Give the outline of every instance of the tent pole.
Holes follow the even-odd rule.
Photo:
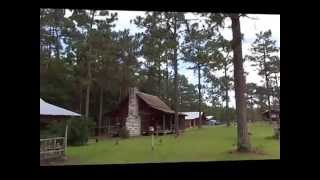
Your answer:
[[[67,140],[68,126],[68,120],[66,120],[65,134],[64,143],[64,154],[66,158],[67,146]]]

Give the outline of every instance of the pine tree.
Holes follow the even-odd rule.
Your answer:
[[[254,63],[253,66],[258,66],[259,73],[263,78],[264,76],[266,91],[267,89],[267,95],[268,109],[271,110],[271,100],[270,98],[272,94],[272,88],[270,85],[271,74],[273,74],[272,69],[276,70],[274,68],[275,63],[277,63],[276,58],[277,60],[277,54],[276,54],[279,50],[279,49],[276,45],[276,41],[272,40],[271,37],[272,35],[271,30],[267,30],[269,31],[257,33],[256,35],[257,37],[255,41],[253,42],[251,50],[251,56],[247,56],[248,59]]]
[[[202,122],[202,117],[201,113],[203,112],[201,107],[202,105],[203,98],[202,87],[203,86],[201,80],[202,80],[202,76],[204,69],[208,66],[210,58],[207,48],[210,43],[210,45],[216,40],[210,37],[212,37],[212,33],[208,32],[203,26],[203,28],[199,28],[199,23],[197,22],[190,24],[189,24],[188,20],[185,20],[186,28],[186,33],[182,51],[186,62],[190,62],[194,64],[194,66],[189,68],[194,70],[197,72],[198,80],[198,109],[199,115],[198,122],[197,124],[199,128],[201,128]]]
[[[230,16],[232,23],[232,32],[233,36],[232,45],[233,53],[234,75],[235,92],[236,102],[237,119],[238,127],[237,125],[238,131],[238,151],[242,152],[243,151],[250,151],[251,147],[248,131],[246,115],[246,100],[245,96],[246,90],[246,82],[245,82],[243,65],[242,52],[241,32],[240,25],[240,15],[238,14],[231,14]]]

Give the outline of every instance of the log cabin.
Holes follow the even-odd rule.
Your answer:
[[[173,110],[158,97],[156,96],[141,92],[136,88],[129,88],[129,92],[127,96],[112,112],[108,113],[108,115],[111,119],[110,126],[119,128],[126,127],[129,133],[129,136],[136,136],[148,134],[149,127],[154,127],[155,131],[161,134],[173,133],[175,130],[175,124],[174,119],[175,115],[175,111]],[[185,115],[179,112],[178,117],[178,122],[179,130],[182,131],[184,130],[184,119]]]

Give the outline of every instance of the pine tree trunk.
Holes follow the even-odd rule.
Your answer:
[[[79,101],[80,99],[79,106],[79,111],[81,115],[82,113],[82,98],[83,94],[82,89],[83,91],[81,84],[79,90],[80,88],[80,97]]]
[[[158,72],[158,91],[159,97],[163,97],[161,93],[161,80],[162,76],[161,71],[161,65],[160,60],[159,58]]]
[[[279,84],[278,84],[278,77],[277,77],[277,74],[275,75],[276,87],[279,89],[280,89]],[[276,92],[276,96],[278,100],[278,103],[280,103],[280,94],[278,92]],[[278,105],[279,105],[279,104]]]
[[[250,151],[251,147],[248,131],[246,115],[246,104],[245,93],[246,85],[244,75],[243,63],[242,54],[242,47],[241,36],[240,23],[240,19],[238,14],[233,14],[232,16],[231,14],[232,28],[233,38],[232,47],[234,54],[233,60],[234,68],[234,80],[235,86],[236,108],[237,117],[238,141],[238,151]]]
[[[251,122],[254,122],[255,117],[254,119],[254,113],[253,115],[254,111],[253,106],[253,101],[251,104]]]
[[[91,64],[89,59],[87,59],[88,63],[87,61],[88,67],[88,81],[89,81],[87,86],[86,93],[86,100],[85,117],[87,118],[89,117],[89,113],[90,99],[91,82],[92,78],[91,71]],[[95,9],[94,11],[93,9],[92,14],[90,25],[90,32],[92,29],[94,19]],[[91,45],[89,48],[89,54],[91,54]]]
[[[266,83],[267,95],[268,109],[270,112],[271,108],[270,93],[269,92],[270,88],[269,87],[269,79],[267,75],[265,77]]]
[[[119,92],[119,96],[118,103],[121,103],[122,98],[121,100],[122,96],[122,90],[120,89],[122,89],[120,85]]]
[[[88,82],[89,80],[86,90],[86,102],[85,113],[85,117],[87,118],[89,117],[89,113],[90,97],[90,93],[91,85],[90,87],[91,81],[91,65],[88,61]]]
[[[198,107],[199,113],[198,124],[198,128],[201,128],[202,123],[201,108],[202,101],[201,92],[201,67],[199,63],[197,64],[198,74],[198,94],[199,92],[198,97]]]
[[[99,112],[99,128],[98,126],[99,130],[99,136],[103,135],[102,134],[101,127],[102,129],[102,124],[103,110],[103,90],[104,89],[100,88],[100,97]]]
[[[178,137],[179,135],[179,125],[178,108],[178,96],[179,98],[178,91],[178,69],[177,52],[177,48],[179,47],[175,47],[174,50],[174,55],[173,59],[174,63],[173,62],[174,66],[174,99],[175,117],[174,116],[175,128],[175,132]],[[176,17],[174,17],[174,25],[173,40],[176,41],[177,34],[176,30],[177,31]]]
[[[56,28],[54,28],[54,31],[56,35],[56,46],[55,44],[56,56],[57,60],[60,60],[60,56],[59,45],[59,39],[60,41],[58,33]]]
[[[226,101],[226,105],[225,114],[225,119],[227,123],[227,127],[231,126],[230,125],[230,121],[228,115],[229,111],[228,113],[229,107],[229,99],[228,92],[229,90],[227,76],[227,67],[226,63],[224,67],[225,81],[225,85],[226,93],[225,91],[226,99],[225,97]]]
[[[53,44],[49,43],[49,59],[51,59],[52,49],[52,45]],[[49,26],[49,31],[51,36],[54,36],[53,31],[53,27],[51,26]]]
[[[169,98],[168,99],[169,95],[169,71],[168,66],[169,64],[168,59],[167,57],[166,66],[166,96],[167,102]]]
[[[215,100],[213,94],[214,94],[214,90],[215,86],[214,88],[214,83],[212,80],[212,91],[211,89],[212,97],[212,109],[214,113],[215,107]]]
[[[269,89],[269,82],[268,73],[266,67],[266,52],[265,52],[266,50],[264,49],[264,53],[263,57],[264,63],[265,79],[266,83],[267,95],[268,109],[270,112],[271,108],[270,96]]]

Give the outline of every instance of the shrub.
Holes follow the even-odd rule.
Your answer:
[[[125,139],[129,138],[129,131],[125,128],[127,127],[122,127],[120,130],[119,135],[120,137]]]
[[[44,130],[40,130],[40,138],[51,138],[59,136],[60,137],[64,137],[65,131],[65,122],[59,121],[61,122],[53,122],[49,123],[49,124]]]
[[[95,125],[94,121],[90,119],[78,118],[71,118],[66,121],[64,121],[52,123],[48,126],[47,130],[43,130],[41,134],[40,132],[40,137],[43,138],[58,136],[64,137],[65,133],[65,127],[67,122],[68,124],[68,145],[83,145],[87,143],[91,132],[91,130]]]
[[[90,135],[91,135],[91,129],[96,126],[95,125],[94,121],[93,121],[89,119],[71,119],[69,123],[68,136],[68,144],[73,145],[83,145],[87,143]]]

